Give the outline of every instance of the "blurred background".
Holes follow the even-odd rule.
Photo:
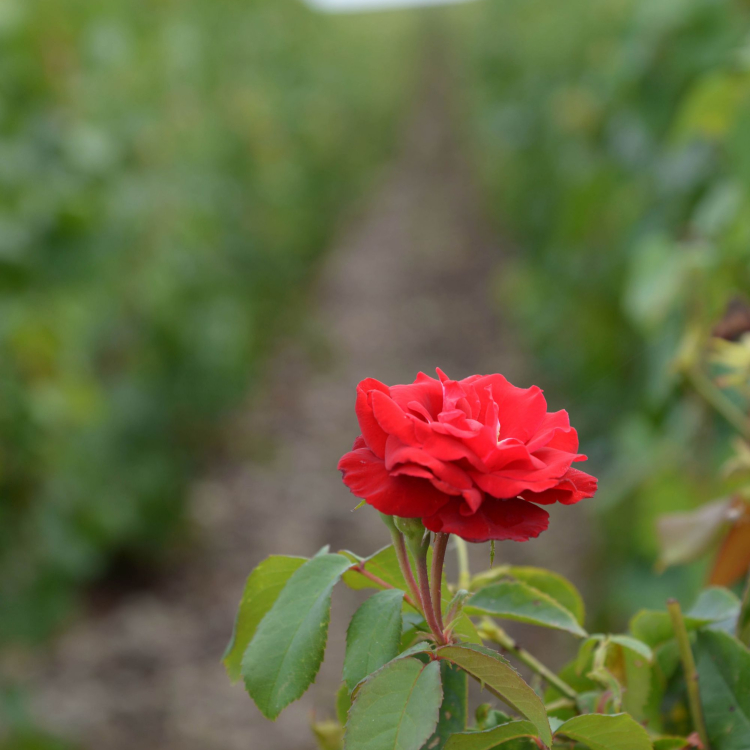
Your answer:
[[[381,522],[342,486],[335,465],[357,434],[353,405],[356,382],[369,375],[393,384],[439,366],[454,378],[498,370],[519,385],[540,384],[552,409],[567,408],[601,484],[598,498],[553,514],[551,529],[534,542],[498,545],[498,558],[552,567],[569,576],[587,595],[589,630],[626,627],[629,614],[675,595],[688,599],[706,580],[734,584],[750,562],[748,410],[750,365],[750,7],[746,0],[487,0],[451,6],[352,14],[323,13],[291,0],[0,0],[0,746],[6,750],[313,749],[309,717],[330,715],[343,657],[343,613],[360,601],[353,592],[336,593],[327,664],[308,695],[273,724],[264,721],[240,686],[230,686],[220,661],[246,574],[270,552],[310,555],[326,543],[368,554],[387,542]],[[535,644],[559,667],[572,645],[546,635]],[[477,544],[472,561],[487,566],[489,550]]]

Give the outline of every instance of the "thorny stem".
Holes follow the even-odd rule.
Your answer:
[[[442,630],[437,621],[431,599],[430,584],[426,558],[426,554],[417,554],[415,549],[415,555],[417,566],[417,572],[425,618],[430,628],[437,640],[438,644],[445,645],[445,639]]]
[[[431,596],[433,608],[438,626],[441,633],[445,632],[442,615],[442,578],[445,555],[450,534],[448,533],[440,532],[435,535],[432,564],[431,583]]]
[[[403,576],[415,601],[420,601],[420,593],[410,563],[403,534],[393,527],[390,528],[391,535],[396,556]]]
[[[690,711],[695,729],[705,750],[710,750],[708,738],[699,691],[698,674],[682,612],[678,601],[670,598],[667,603],[667,608],[671,619],[677,642],[686,682]]]
[[[481,624],[479,630],[481,636],[498,644],[505,650],[511,653],[534,672],[543,678],[561,693],[571,700],[576,701],[578,696],[577,692],[531,654],[519,646],[508,634],[489,619],[484,619]]]
[[[468,548],[466,543],[462,538],[455,536],[454,540],[457,556],[459,572],[458,585],[459,589],[469,590],[471,581],[471,576],[469,567],[468,552]]]
[[[366,570],[364,562],[361,563],[355,564],[349,569],[359,573],[383,588],[390,589],[396,588],[376,575]],[[404,595],[404,600],[418,612],[423,612],[418,605],[406,592]]]

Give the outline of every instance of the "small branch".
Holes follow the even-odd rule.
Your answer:
[[[455,536],[454,541],[456,548],[459,572],[458,583],[458,588],[461,589],[469,590],[471,581],[471,575],[469,567],[468,550],[466,542],[459,537]]]
[[[567,698],[561,698],[557,700],[545,705],[545,711],[550,712],[565,709],[573,709],[578,710],[575,701]]]
[[[378,585],[386,589],[394,589],[396,588],[374,574],[366,570],[363,563],[354,564],[354,565],[348,569],[359,573]],[[404,600],[418,612],[421,614],[421,610],[407,592],[404,595]]]
[[[445,639],[442,630],[437,621],[433,607],[431,597],[429,576],[426,559],[426,554],[415,555],[416,559],[418,579],[425,618],[439,645],[445,645]]]
[[[482,621],[479,630],[480,636],[496,643],[505,650],[512,654],[534,672],[539,675],[570,700],[577,701],[578,696],[577,692],[531,654],[520,646],[506,633],[492,621],[488,619]]]
[[[705,750],[709,750],[708,736],[703,713],[699,690],[698,675],[687,630],[679,603],[673,599],[667,601],[667,607],[676,637],[685,677],[688,695],[688,700],[694,727],[698,734]]]
[[[403,534],[398,531],[395,527],[391,527],[391,535],[394,548],[401,571],[415,601],[420,602],[420,593],[410,563]],[[419,609],[420,613],[423,611]]]
[[[433,608],[438,626],[440,631],[444,632],[444,626],[442,616],[442,578],[445,555],[450,535],[451,534],[440,532],[435,535],[432,564],[431,583],[431,597]]]

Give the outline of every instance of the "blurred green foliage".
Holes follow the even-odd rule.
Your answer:
[[[514,258],[503,264],[497,286],[498,298],[519,324],[520,339],[535,352],[552,402],[565,405],[582,425],[586,450],[604,471],[598,503],[604,514],[609,572],[618,585],[602,587],[618,594],[604,605],[615,619],[634,606],[646,606],[680,592],[675,574],[657,580],[649,574],[656,556],[655,519],[662,512],[692,507],[723,491],[716,468],[727,453],[728,426],[700,401],[690,384],[690,373],[700,365],[700,349],[731,298],[750,289],[750,5],[742,0],[569,0],[497,0],[451,11],[463,79],[468,137],[487,191],[489,208],[520,246]],[[701,570],[689,571],[694,582]]]
[[[411,16],[335,17],[311,13],[297,0],[64,0],[1,0],[0,11],[0,517],[0,639],[43,636],[67,609],[77,584],[101,573],[114,552],[157,549],[179,525],[187,483],[220,417],[246,394],[273,336],[299,312],[299,302],[336,217],[393,141],[395,117],[409,88],[413,44]]]

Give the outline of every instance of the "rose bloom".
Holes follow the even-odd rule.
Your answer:
[[[501,375],[475,375],[459,381],[451,380],[438,369],[439,380],[420,372],[413,384],[389,386],[369,377],[357,386],[356,412],[362,434],[355,440],[352,450],[341,458],[338,467],[349,490],[384,514],[421,519],[425,527],[434,532],[451,532],[471,542],[510,539],[523,542],[547,529],[549,514],[540,506],[555,503],[572,504],[596,494],[597,479],[571,466],[587,457],[578,453],[578,436],[565,411],[549,412],[541,389],[535,386],[525,389],[513,386]]]

